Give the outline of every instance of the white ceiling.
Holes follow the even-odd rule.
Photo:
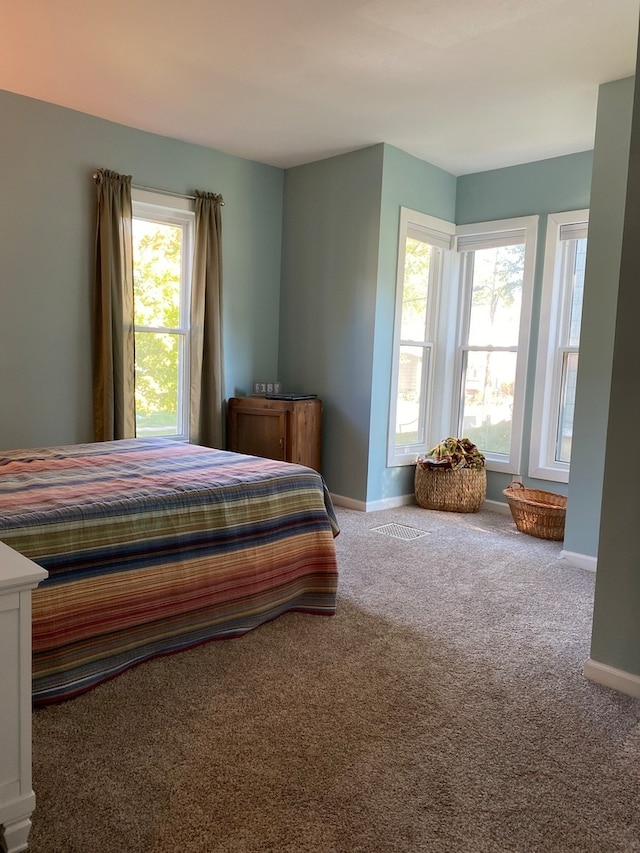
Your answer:
[[[242,0],[0,0],[0,87],[148,131],[204,145],[280,167],[289,167],[384,141],[457,175],[590,149],[593,145],[598,85],[634,74],[640,0]]]

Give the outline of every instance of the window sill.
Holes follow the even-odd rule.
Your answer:
[[[540,467],[529,471],[529,478],[549,481],[554,482],[565,483],[565,484],[569,482],[569,469],[561,469],[550,467]]]

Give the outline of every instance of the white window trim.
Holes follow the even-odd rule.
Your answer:
[[[132,217],[184,226],[184,242],[181,258],[182,262],[181,279],[185,286],[181,288],[181,307],[180,312],[183,322],[179,329],[166,329],[167,332],[178,333],[183,336],[180,380],[178,401],[180,429],[178,434],[165,437],[180,441],[188,441],[190,430],[189,396],[190,380],[190,305],[195,226],[195,213],[193,200],[151,191],[132,188]],[[141,326],[135,330],[145,331]]]
[[[539,217],[536,215],[458,226],[456,230],[456,246],[459,253],[493,245],[505,245],[509,243],[524,242],[525,250],[522,297],[514,393],[514,405],[510,449],[508,459],[484,451],[488,470],[514,475],[521,474],[525,397],[535,273],[538,225]],[[456,430],[460,431],[462,380],[462,357],[461,348],[465,317],[467,312],[464,288],[462,281],[460,286],[459,323],[456,338],[455,381],[457,388],[451,422],[457,425]],[[461,265],[461,279],[464,272]]]
[[[564,483],[569,482],[570,464],[555,461],[555,420],[559,403],[560,385],[556,356],[563,313],[563,303],[564,294],[561,282],[563,255],[559,232],[563,226],[588,224],[589,209],[549,214],[547,222],[539,330],[532,418],[532,429],[529,464],[529,477]]]
[[[440,438],[434,439],[434,435],[440,435],[439,425],[448,419],[449,405],[433,407],[433,399],[450,398],[448,390],[444,388],[443,371],[438,369],[443,360],[443,342],[447,335],[442,335],[443,318],[446,314],[443,283],[450,279],[451,254],[455,231],[453,223],[401,206],[399,223],[392,366],[388,428],[387,467],[393,467],[411,465],[429,442],[436,443]],[[395,431],[401,337],[402,302],[404,281],[406,241],[411,232],[440,251],[437,255],[438,268],[434,276],[434,292],[432,296],[433,327],[435,331],[434,340],[431,342],[428,375],[423,377],[423,388],[431,389],[424,401],[425,442],[400,448],[395,445]]]

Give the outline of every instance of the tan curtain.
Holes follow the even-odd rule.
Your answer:
[[[135,437],[133,280],[131,178],[101,168],[94,176],[97,192],[97,211],[94,319],[93,404],[94,412],[94,437],[96,441]]]
[[[195,241],[191,309],[190,412],[190,442],[218,448],[224,448],[223,387],[222,308],[221,208],[224,203],[220,195],[197,191],[195,195]]]

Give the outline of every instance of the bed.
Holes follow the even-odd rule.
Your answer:
[[[236,637],[290,610],[331,616],[335,611],[338,574],[334,540],[339,528],[322,476],[307,467],[156,438],[127,440],[0,453],[0,539],[50,573],[33,594],[32,625],[32,691],[34,707],[71,698],[149,658],[186,649],[212,639]]]

